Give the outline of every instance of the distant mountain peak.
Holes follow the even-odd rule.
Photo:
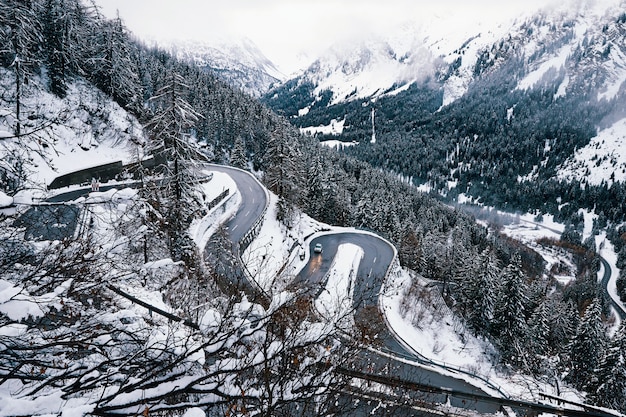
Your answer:
[[[279,71],[271,60],[267,58],[253,41],[245,38],[214,38],[205,41],[189,40],[162,41],[157,43],[160,47],[170,52],[180,60],[191,62],[200,67],[215,74],[219,78],[231,85],[244,91],[253,96],[258,97],[268,91],[271,86],[278,83],[287,77]]]
[[[534,175],[549,175],[596,184],[626,181],[626,153],[623,149],[626,114],[623,97],[626,93],[626,0],[582,0],[551,5],[496,22],[476,23],[454,11],[425,22],[409,22],[385,33],[370,35],[353,42],[334,45],[298,76],[282,84],[264,97],[264,101],[277,112],[290,118],[304,132],[319,132],[323,140],[335,135],[347,142],[368,140],[370,129],[367,107],[374,102],[380,122],[376,125],[398,135],[389,137],[422,137],[423,132],[436,131],[438,122],[459,116],[472,121],[459,123],[459,132],[472,125],[468,138],[483,139],[497,130],[482,132],[478,128],[488,117],[499,122],[501,131],[520,129],[526,116],[532,125],[540,115],[553,111],[562,126],[545,130],[536,149],[546,155],[546,160],[519,167],[520,178],[530,178]],[[557,154],[542,145],[541,140],[557,141],[561,138],[562,153]],[[482,104],[492,101],[491,114],[476,116]],[[342,121],[342,133],[335,133],[331,128],[335,121]],[[422,167],[412,166],[413,171],[425,177]],[[589,116],[570,119],[577,110]],[[385,143],[385,135],[377,133],[377,143]],[[448,180],[453,181],[461,174],[451,173]],[[569,150],[573,138],[579,141]],[[531,117],[531,108],[538,113]]]

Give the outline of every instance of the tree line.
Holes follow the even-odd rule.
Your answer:
[[[29,139],[22,122],[23,85],[40,76],[50,91],[63,98],[71,81],[85,77],[135,116],[147,127],[148,143],[137,137],[138,143],[164,154],[162,168],[171,179],[164,188],[148,179],[133,208],[132,220],[113,224],[118,240],[110,246],[126,243],[132,249],[125,261],[116,250],[110,255],[94,244],[92,234],[77,242],[63,242],[50,253],[38,253],[31,244],[18,240],[19,232],[5,219],[2,231],[10,238],[3,240],[3,276],[19,278],[28,294],[44,294],[79,273],[83,280],[71,287],[64,305],[47,310],[43,318],[25,323],[35,330],[45,326],[47,334],[26,333],[5,342],[3,380],[21,384],[32,399],[48,386],[64,386],[68,399],[115,386],[119,393],[161,387],[194,376],[177,389],[143,400],[157,410],[179,410],[191,402],[215,410],[244,410],[261,415],[290,415],[313,406],[317,413],[331,413],[339,393],[331,388],[347,382],[312,364],[350,358],[348,346],[339,346],[334,328],[313,334],[306,329],[315,327],[296,300],[282,311],[259,312],[244,299],[227,297],[215,286],[216,276],[229,270],[205,270],[198,254],[184,230],[202,205],[193,191],[194,164],[199,158],[259,170],[266,186],[280,197],[278,217],[289,228],[296,208],[330,224],[373,229],[396,244],[402,264],[441,284],[442,293],[475,333],[492,338],[501,351],[503,364],[539,372],[552,369],[546,364],[578,335],[577,313],[590,315],[589,326],[600,328],[598,311],[603,312],[588,271],[582,275],[580,287],[567,296],[549,291],[551,287],[540,280],[533,255],[494,235],[469,216],[420,193],[396,177],[364,161],[320,147],[316,140],[301,137],[295,128],[246,95],[227,86],[190,64],[179,62],[166,53],[131,39],[120,18],[105,20],[95,7],[72,0],[40,1],[12,1],[0,10],[3,48],[2,65],[13,73],[16,88],[9,97],[15,108],[14,134],[19,138]],[[103,322],[97,311],[114,309],[116,302],[102,283],[111,280],[104,271],[116,271],[114,283],[124,285],[129,276],[132,283],[165,292],[167,301],[193,320],[214,317],[204,334],[186,333],[174,326],[161,343],[150,345],[149,320],[138,318],[140,331],[131,333],[124,322]],[[153,277],[135,266],[168,256],[184,262],[181,270]],[[141,405],[124,403],[115,392],[102,396],[94,406],[101,412],[130,412]],[[587,387],[594,375],[589,366],[569,361],[567,369],[578,386]],[[213,256],[232,262],[227,244],[218,245]],[[543,341],[536,351],[546,355],[530,355],[524,344],[534,339]],[[208,359],[204,364],[193,360],[201,350]],[[3,327],[14,324],[9,316],[2,315]],[[52,352],[63,345],[67,351],[60,357]],[[593,363],[617,363],[601,356]],[[407,114],[402,110],[383,117]],[[571,354],[572,361],[585,356]],[[592,332],[585,326],[579,333]],[[87,314],[89,320],[75,320]]]

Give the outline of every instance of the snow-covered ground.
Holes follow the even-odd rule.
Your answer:
[[[345,147],[349,147],[354,146],[358,144],[358,142],[345,142],[337,140],[326,140],[328,141],[324,141],[320,142],[321,145],[336,149],[341,149]]]
[[[200,188],[204,195],[207,203],[212,201],[227,189],[229,194],[216,206],[200,219],[195,219],[190,226],[189,233],[202,252],[210,237],[217,229],[218,225],[222,223],[235,214],[241,202],[241,197],[238,192],[236,185],[232,178],[226,174],[215,171],[209,171],[207,168],[206,172],[212,173],[212,179],[208,182],[201,184]]]
[[[0,209],[8,207],[12,205],[13,205],[14,199],[6,194],[4,192],[0,191]]]
[[[626,182],[626,117],[616,122],[607,128],[600,130],[596,136],[590,140],[589,144],[580,149],[559,168],[558,177],[562,179],[570,179],[583,180],[593,185],[598,185],[605,181],[609,186],[614,182]]]
[[[354,287],[354,282],[359,265],[364,253],[361,247],[351,244],[342,244],[338,248],[329,272],[325,287],[319,296],[315,301],[315,307],[320,315],[328,320],[332,320],[337,317],[346,317],[352,309],[352,303]]]
[[[323,126],[324,125],[300,128],[300,132],[304,135],[314,136],[318,134],[332,135],[337,136],[343,133],[345,123],[345,119],[338,121],[336,119],[332,119],[329,125]]]
[[[27,133],[42,127],[38,124],[42,120],[56,120],[49,127],[41,130],[36,134],[37,140],[28,141],[11,139],[4,139],[0,148],[1,163],[10,163],[9,155],[15,152],[23,155],[28,151],[32,161],[32,167],[26,167],[30,171],[28,176],[32,187],[44,189],[54,178],[62,174],[101,164],[118,161],[129,162],[140,157],[139,147],[131,144],[144,142],[143,130],[138,121],[97,89],[82,81],[76,81],[69,85],[66,98],[61,99],[45,91],[38,77],[33,77],[27,89],[23,93],[25,98],[22,104],[22,119],[33,117],[35,122],[25,122],[21,133]],[[0,99],[0,136],[10,136],[15,122],[14,104]],[[12,91],[12,73],[0,67],[0,78],[4,91]]]

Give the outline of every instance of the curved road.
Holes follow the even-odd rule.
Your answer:
[[[388,269],[395,256],[395,250],[388,242],[372,234],[353,232],[323,234],[309,242],[310,259],[294,281],[294,285],[317,296],[325,286],[324,280],[339,246],[347,242],[363,248],[364,256],[359,265],[354,293],[355,297],[354,303],[366,316],[376,329],[383,330],[379,337],[382,343],[381,350],[402,357],[408,357],[416,361],[415,355],[404,348],[387,329],[382,317],[371,317],[371,311],[367,308],[378,306],[378,296]],[[266,208],[267,198],[264,188],[250,173],[233,168],[220,166],[211,166],[210,169],[227,174],[235,181],[241,196],[241,204],[235,215],[225,223],[226,234],[232,246],[232,253],[239,254],[239,243],[262,216]],[[486,394],[467,382],[386,357],[364,350],[361,355],[362,363],[375,373],[393,372],[394,376],[423,384],[449,388],[463,392],[484,395]],[[239,264],[233,260],[231,264],[236,266],[226,276],[236,276],[236,282],[232,281],[227,285],[243,291],[253,299],[258,292],[258,287],[251,283]],[[442,395],[435,399],[441,403],[449,399],[453,405],[477,410],[481,412],[496,412],[498,407],[492,404],[478,404],[469,402],[464,398],[454,399]],[[210,261],[216,252],[217,241],[210,241],[205,250],[205,258]],[[324,249],[322,254],[314,254],[313,247],[318,243],[322,243]]]
[[[378,299],[387,271],[395,257],[395,251],[391,244],[374,234],[354,232],[341,232],[321,235],[311,240],[309,244],[310,259],[297,276],[293,285],[300,289],[310,292],[314,298],[326,287],[324,280],[340,244],[349,243],[362,247],[364,254],[358,269],[353,303],[356,317],[361,317],[368,321],[365,325],[377,331],[377,344],[374,351],[362,351],[359,356],[361,368],[372,374],[392,376],[403,380],[430,386],[447,388],[468,394],[487,395],[485,392],[462,380],[441,374],[433,370],[415,366],[414,363],[420,361],[413,352],[407,350],[394,336],[389,330],[381,315],[372,313],[378,310]],[[456,398],[452,396],[428,394],[428,400],[444,404],[448,399],[452,405],[485,413],[495,413],[499,407],[490,403],[480,403],[469,401],[465,398]],[[323,253],[314,255],[313,247],[318,243],[323,244]],[[393,357],[408,358],[411,364]],[[389,356],[380,354],[388,351]]]
[[[267,195],[263,186],[248,172],[235,168],[218,165],[209,165],[208,168],[213,171],[224,173],[230,176],[236,184],[241,197],[241,202],[236,213],[223,224],[224,235],[217,234],[211,237],[204,250],[204,258],[206,263],[214,268],[219,272],[216,276],[218,283],[223,290],[230,293],[243,291],[250,300],[255,301],[265,306],[270,302],[269,298],[258,285],[251,281],[245,267],[241,261],[240,254],[241,245],[251,230],[261,219],[266,209],[268,202]],[[229,250],[223,247],[229,245]]]
[[[611,277],[612,271],[610,264],[601,256],[596,252],[600,260],[604,267],[604,272],[603,276],[601,280],[601,289],[605,297],[610,301],[611,305],[619,316],[621,320],[626,320],[626,312],[623,307],[623,306],[612,298],[608,290],[608,285]],[[553,232],[557,234],[561,233],[560,231],[546,226],[540,223],[534,222],[535,221],[522,220],[523,222],[528,223],[533,225]]]
[[[622,321],[626,319],[626,311],[624,311],[623,306],[612,298],[608,290],[608,284],[610,280],[612,272],[610,264],[602,257],[600,255],[600,260],[604,267],[604,273],[603,277],[601,281],[601,287],[604,294],[606,298],[610,301],[611,305],[619,316]]]
[[[418,360],[412,353],[407,351],[388,330],[381,316],[372,317],[370,307],[378,308],[378,296],[388,269],[395,256],[395,250],[388,242],[372,234],[352,232],[326,234],[318,237],[309,242],[311,257],[294,281],[295,285],[312,291],[315,297],[325,286],[324,280],[339,246],[347,242],[362,247],[364,254],[359,266],[354,294],[354,306],[363,311],[370,323],[379,331],[380,350],[389,352],[393,355]],[[229,282],[219,282],[220,286],[229,291],[243,291],[249,299],[267,305],[268,297],[248,277],[240,260],[240,245],[250,231],[262,218],[268,203],[265,188],[248,172],[225,166],[211,165],[208,169],[228,174],[236,184],[241,197],[241,202],[235,214],[224,223],[223,235],[215,234],[207,244],[204,251],[205,260],[215,268],[229,268],[216,276],[230,277]],[[363,350],[360,355],[362,367],[373,374],[387,375],[422,384],[453,389],[467,393],[486,394],[466,382],[371,352]],[[498,410],[493,404],[478,404],[463,398],[458,399],[439,394],[426,394],[430,401],[444,403],[448,400],[455,406],[492,413]],[[68,227],[60,229],[70,238],[73,234],[79,213],[76,207],[65,205],[52,206],[73,218],[66,221]],[[71,201],[88,194],[92,190],[88,187],[56,195],[46,201],[53,203]],[[57,229],[47,230],[40,233],[46,239],[60,237],[52,234]],[[312,249],[316,243],[322,243],[324,250],[322,254],[314,254]],[[99,188],[102,192],[117,186],[113,185]],[[36,229],[31,234],[39,233]]]
[[[234,180],[241,195],[241,204],[238,210],[234,216],[226,222],[225,226],[228,230],[228,235],[234,246],[238,245],[247,233],[261,217],[265,210],[268,203],[267,196],[265,189],[250,173],[235,168],[218,165],[209,165],[210,170],[227,174]]]
[[[378,296],[388,269],[395,256],[395,251],[391,244],[373,234],[353,232],[325,234],[312,239],[309,244],[310,258],[294,281],[294,285],[312,292],[315,297],[326,287],[324,280],[339,246],[344,243],[349,243],[362,247],[364,254],[357,272],[354,304],[358,312],[363,310],[365,319],[379,331],[379,352],[391,352],[391,356],[409,358],[413,362],[419,362],[420,358],[400,344],[389,330],[379,314],[373,314],[369,308],[378,306]],[[243,290],[250,298],[265,304],[269,301],[267,295],[249,279],[240,258],[240,249],[247,241],[250,230],[258,226],[266,210],[268,202],[265,188],[248,172],[224,166],[210,165],[211,170],[228,174],[235,182],[241,196],[241,203],[236,213],[224,225],[224,234],[210,240],[205,249],[204,256],[208,262],[220,267],[230,266],[230,274],[222,274],[228,276],[235,276],[236,282],[221,283],[237,291]],[[447,388],[460,393],[488,397],[483,391],[462,380],[396,359],[377,352],[364,350],[360,355],[362,369],[377,375],[386,375],[422,385]],[[427,394],[430,401],[450,404],[457,407],[475,410],[482,413],[495,413],[499,408],[496,401],[472,401],[465,395],[457,397],[451,394]],[[88,192],[89,188],[56,195],[47,201],[71,201]],[[605,288],[611,274],[609,265],[602,259],[606,272],[602,281]],[[70,217],[74,216],[74,225],[66,230],[73,235],[78,213],[71,209]],[[318,243],[322,243],[324,250],[322,254],[314,254],[312,249]],[[115,186],[100,187],[104,191]],[[615,308],[623,315],[621,308]]]

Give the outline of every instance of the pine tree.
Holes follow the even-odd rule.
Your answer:
[[[21,107],[23,102],[22,91],[23,84],[28,81],[28,77],[34,73],[39,67],[41,59],[40,47],[43,42],[42,30],[38,16],[38,2],[27,0],[6,0],[0,3],[0,62],[4,67],[12,68],[15,76],[15,90],[14,99],[16,104],[14,133],[17,137],[22,135],[22,111]]]
[[[460,283],[461,291],[459,302],[463,316],[465,317],[470,327],[478,334],[488,334],[493,314],[496,284],[499,273],[497,262],[493,254],[489,249],[485,249],[479,256],[477,256],[465,271],[464,277]]]
[[[193,127],[200,117],[184,98],[188,87],[180,74],[173,72],[168,75],[166,85],[158,91],[156,95],[150,99],[151,104],[155,106],[156,110],[155,114],[146,126],[151,135],[153,152],[156,153],[155,158],[160,161],[160,167],[167,176],[166,183],[167,197],[170,202],[167,216],[170,222],[170,228],[174,235],[170,246],[174,249],[182,238],[191,215],[200,206],[194,191],[197,183],[197,174],[196,163],[202,157],[195,146],[191,135]]]
[[[418,236],[416,232],[408,227],[403,230],[403,235],[398,248],[398,255],[400,260],[403,265],[420,273],[425,267],[425,263],[421,241],[420,237]]]
[[[230,156],[230,164],[235,167],[243,169],[247,168],[247,159],[245,147],[245,144],[241,136],[237,136]]]
[[[494,309],[494,317],[492,325],[492,333],[496,340],[505,363],[529,369],[528,353],[526,348],[527,344],[528,327],[525,319],[527,299],[524,273],[521,268],[521,259],[517,253],[512,259],[511,263],[504,270],[501,278],[502,284],[498,300]]]
[[[529,342],[531,346],[529,349],[533,351],[537,359],[548,356],[565,354],[569,343],[573,337],[578,323],[578,314],[574,305],[570,302],[562,302],[557,298],[553,296],[544,299],[535,310],[529,321]]]
[[[528,324],[528,340],[529,344],[528,349],[532,356],[532,371],[539,373],[543,370],[544,363],[551,351],[551,347],[549,341],[551,332],[548,311],[547,303],[542,303],[536,308],[531,317]]]
[[[314,218],[323,221],[328,221],[330,220],[323,215],[325,205],[324,178],[324,172],[321,159],[319,155],[316,155],[311,162],[307,171],[306,192],[307,213]]]
[[[69,29],[68,14],[64,0],[46,0],[44,19],[44,34],[46,41],[44,46],[47,57],[47,62],[49,86],[51,92],[62,98],[65,97],[67,89],[67,80],[70,64],[68,38]]]
[[[277,218],[282,221],[286,221],[290,216],[290,206],[301,203],[301,195],[303,187],[299,184],[302,177],[300,167],[301,155],[299,151],[296,147],[297,139],[291,136],[289,127],[281,124],[270,133],[264,157],[265,172],[264,179],[265,183],[270,190],[279,196],[279,204],[277,214]]]
[[[594,371],[600,363],[606,344],[606,336],[601,316],[601,304],[599,300],[595,299],[587,308],[577,328],[576,333],[570,343],[569,350],[569,372],[566,378],[580,389],[584,389],[592,379]]]
[[[119,15],[116,19],[105,21],[95,28],[96,32],[93,36],[94,46],[87,70],[90,80],[123,107],[136,112],[140,112],[141,86],[137,75],[138,71],[132,58],[133,50],[129,37]]]
[[[602,358],[597,369],[595,371],[591,382],[587,389],[589,393],[589,399],[595,404],[604,407],[615,409],[626,413],[626,322],[622,322],[618,330],[613,337],[610,344]]]

